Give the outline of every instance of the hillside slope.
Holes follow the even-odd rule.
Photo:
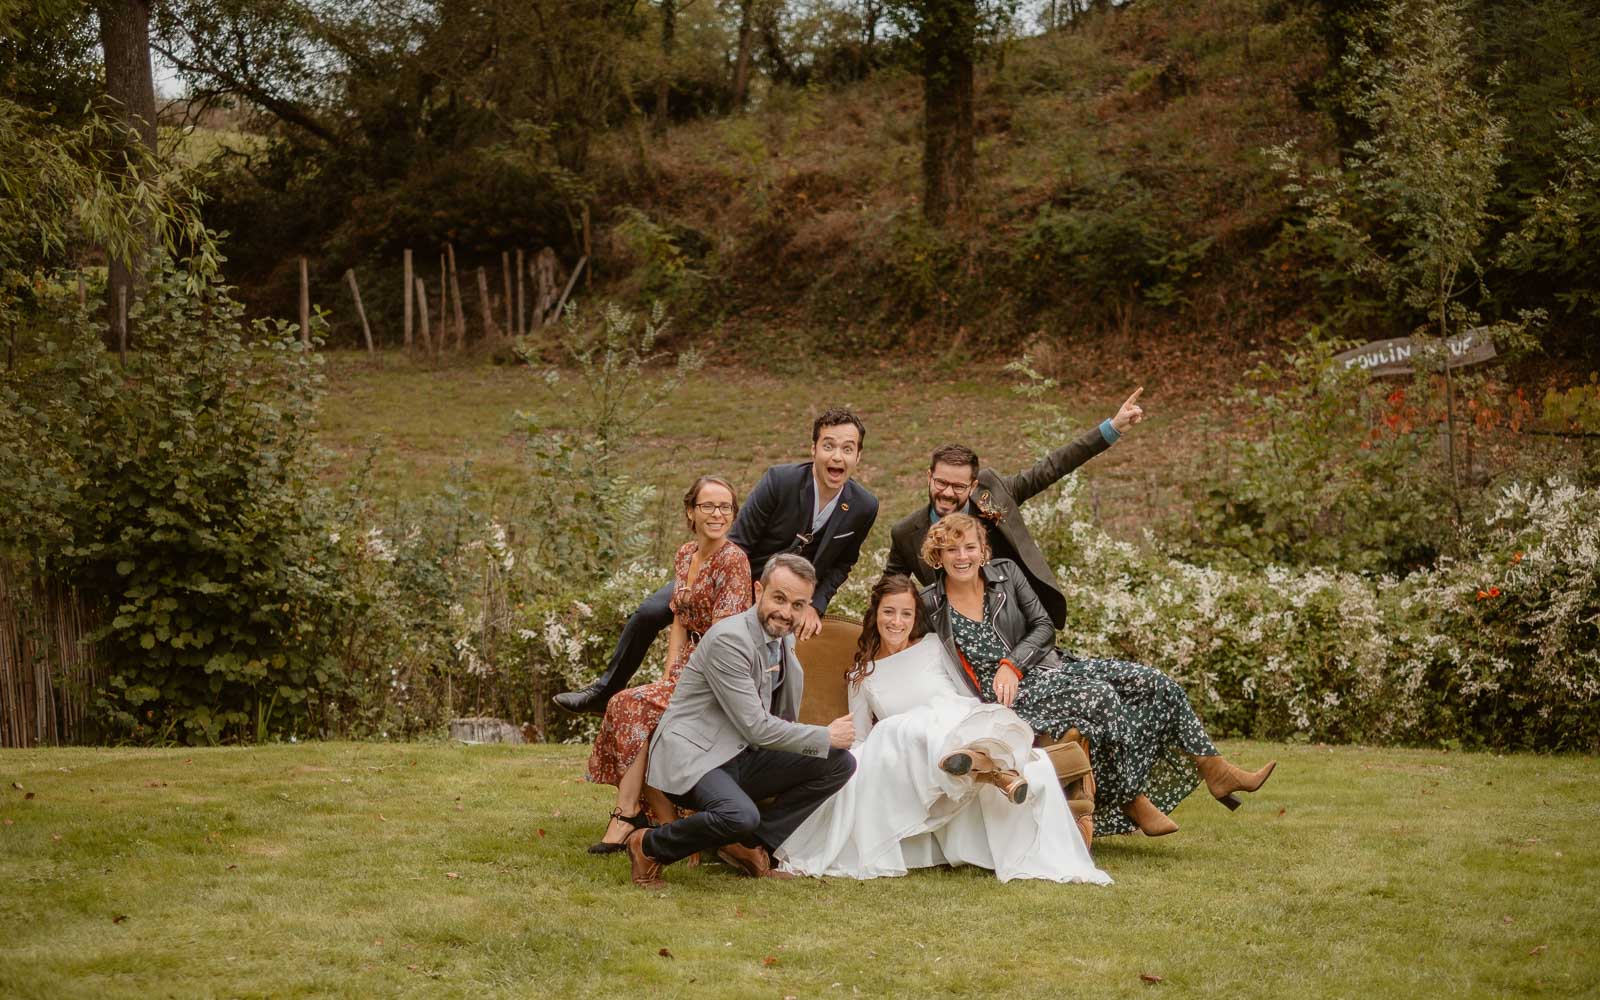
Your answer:
[[[1295,290],[1274,284],[1279,268],[1264,261],[1286,201],[1266,166],[1262,148],[1292,139],[1316,153],[1330,143],[1301,97],[1324,63],[1320,43],[1302,14],[1268,17],[1256,0],[1159,0],[1087,22],[1082,28],[1009,43],[981,69],[976,100],[980,186],[972,213],[940,232],[919,218],[921,85],[913,75],[889,71],[839,91],[776,91],[746,116],[686,123],[653,140],[636,131],[613,132],[600,147],[604,203],[631,206],[612,216],[605,272],[628,275],[613,291],[666,298],[700,325],[734,332],[736,342],[767,350],[771,339],[798,335],[811,346],[840,351],[892,347],[989,349],[1114,334],[1196,331],[1247,347],[1284,314]]]

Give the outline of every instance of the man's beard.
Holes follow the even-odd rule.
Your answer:
[[[776,621],[776,616],[767,616],[762,618],[761,622],[764,633],[772,639],[780,639],[790,634],[793,629],[793,621],[780,624],[782,631],[774,632],[773,628]]]
[[[961,510],[966,503],[960,499],[949,501],[951,505],[948,510],[940,510],[940,498],[930,490],[929,495],[931,509],[942,517]]]

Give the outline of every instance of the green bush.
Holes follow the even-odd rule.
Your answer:
[[[1155,549],[1113,540],[1093,524],[1072,478],[1051,499],[1042,496],[1023,508],[1031,529],[1057,569],[1070,612],[1062,643],[1087,655],[1117,655],[1152,664],[1182,682],[1212,732],[1261,738],[1394,743],[1595,752],[1600,742],[1600,492],[1557,480],[1502,489],[1482,524],[1481,545],[1472,556],[1404,576],[1370,576],[1323,568],[1201,566]]]
[[[0,377],[0,481],[7,483],[0,537],[7,548],[26,553],[44,576],[69,582],[104,610],[107,624],[93,636],[110,672],[97,707],[109,732],[122,737],[206,742],[312,729],[321,697],[342,683],[333,641],[345,597],[326,525],[326,500],[315,487],[309,440],[321,379],[318,362],[283,323],[245,325],[226,290],[168,268],[152,280],[133,315],[139,346],[119,364],[77,314],[29,339],[22,363]]]

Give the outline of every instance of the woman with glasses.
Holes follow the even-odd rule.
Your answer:
[[[738,511],[738,496],[730,483],[718,477],[701,475],[684,495],[685,519],[693,538],[679,549],[674,560],[673,622],[670,630],[666,669],[660,680],[618,692],[608,702],[603,721],[591,753],[586,776],[591,782],[615,785],[619,792],[602,840],[588,848],[592,854],[623,851],[625,839],[635,828],[648,826],[645,809],[660,823],[672,817],[674,809],[664,795],[644,785],[649,740],[666,708],[681,671],[700,638],[715,622],[748,609],[752,602],[752,577],[746,554],[727,537]]]

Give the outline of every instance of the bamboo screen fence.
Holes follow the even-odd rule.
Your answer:
[[[73,743],[84,739],[88,711],[98,678],[92,650],[83,639],[97,624],[72,590],[39,581],[0,559],[0,747],[24,747]]]

